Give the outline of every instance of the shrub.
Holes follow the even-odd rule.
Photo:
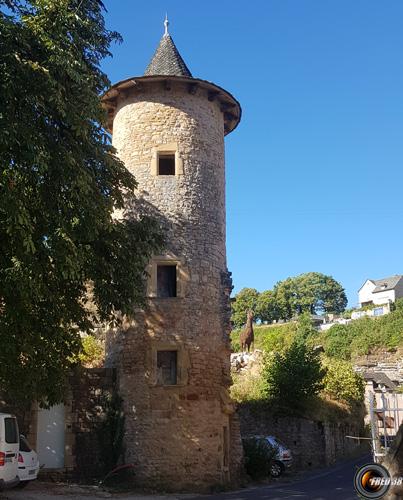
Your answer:
[[[297,329],[297,323],[289,323],[283,325],[268,327],[262,327],[262,331],[257,333],[260,334],[260,340],[259,344],[261,349],[269,353],[275,351],[282,351],[290,346],[293,342],[295,338]]]
[[[275,403],[278,407],[285,408],[292,410],[300,408],[313,396],[319,393],[323,386],[323,378],[326,372],[322,367],[319,354],[312,348],[300,341],[296,340],[282,353],[276,353],[266,358],[263,373],[263,377],[265,384],[265,394],[267,399]]]
[[[276,451],[265,439],[252,437],[253,438],[247,438],[243,440],[243,444],[245,460],[245,466],[247,474],[254,479],[261,479],[269,476],[271,462],[276,454]]]
[[[328,359],[324,363],[327,369],[324,379],[324,391],[332,398],[338,401],[345,402],[351,406],[362,403],[364,399],[365,387],[363,378],[357,373],[353,369],[350,363],[342,360]]]
[[[325,348],[326,352],[329,356],[344,360],[349,360],[351,356],[351,350],[352,332],[350,327],[346,325],[338,325],[333,326],[328,330],[324,333],[324,338]]]
[[[123,410],[123,400],[118,394],[114,393],[103,397],[102,405],[104,409],[104,417],[97,429],[99,443],[101,451],[101,459],[104,473],[108,473],[117,466],[124,452],[124,443],[123,445],[125,416]]]

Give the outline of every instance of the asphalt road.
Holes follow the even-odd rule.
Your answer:
[[[89,487],[81,487],[77,485],[67,485],[36,482],[23,490],[10,490],[0,493],[0,500],[87,500],[91,498],[104,498],[121,500],[262,500],[298,499],[321,500],[358,500],[353,485],[353,479],[356,469],[361,465],[371,462],[371,456],[353,460],[319,471],[294,482],[290,474],[290,483],[283,478],[279,479],[277,483],[267,486],[261,486],[225,493],[209,495],[164,495],[114,494],[109,493]]]
[[[201,497],[192,497],[192,500],[200,499],[217,500],[272,500],[289,499],[330,500],[356,500],[359,498],[355,492],[353,484],[353,478],[358,467],[367,463],[371,462],[371,457],[367,456],[340,464],[308,476],[303,479],[296,482],[284,483],[279,483],[275,485],[251,488],[234,492],[212,495]]]

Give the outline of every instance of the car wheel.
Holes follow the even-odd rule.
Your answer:
[[[281,476],[284,470],[284,467],[282,463],[278,461],[273,461],[270,467],[270,475],[275,478],[277,478]]]

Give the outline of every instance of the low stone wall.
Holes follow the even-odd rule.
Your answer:
[[[351,456],[359,450],[358,441],[346,438],[347,435],[356,436],[362,435],[361,426],[352,424],[315,421],[297,417],[275,417],[264,410],[260,410],[246,405],[240,405],[239,412],[241,427],[241,433],[243,437],[257,435],[273,435],[290,448],[293,455],[293,470],[304,470],[333,464],[341,458]]]

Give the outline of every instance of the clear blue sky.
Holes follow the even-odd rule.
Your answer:
[[[103,66],[112,81],[143,74],[163,32],[163,17],[168,10],[171,35],[194,76],[212,81],[230,91],[242,104],[243,117],[239,126],[226,140],[227,190],[227,249],[229,269],[233,272],[235,292],[245,286],[268,290],[279,280],[305,272],[314,271],[330,274],[346,288],[350,306],[357,303],[357,291],[366,278],[380,278],[403,272],[403,28],[403,0],[258,0],[246,2],[225,0],[137,2],[133,0],[107,1],[107,25],[121,33],[124,39],[123,45],[113,47],[114,58],[106,60]]]

